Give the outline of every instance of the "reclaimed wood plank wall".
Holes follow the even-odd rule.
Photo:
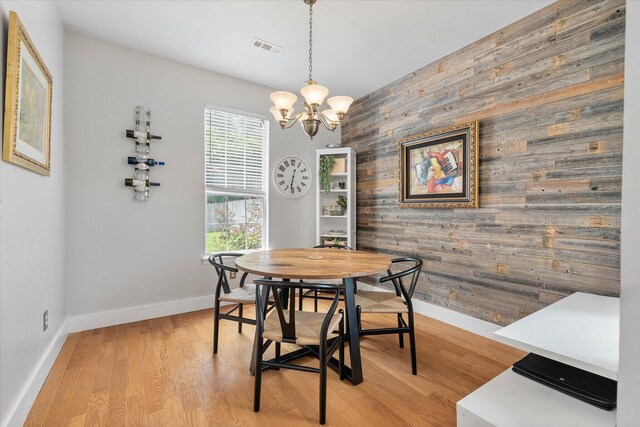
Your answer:
[[[354,102],[342,127],[342,142],[357,151],[357,248],[399,255],[415,254],[426,261],[415,297],[499,324],[508,324],[576,291],[618,296],[620,282],[620,229],[622,154],[625,0],[561,0]],[[480,209],[400,209],[397,205],[397,141],[406,136],[470,120],[480,121]]]

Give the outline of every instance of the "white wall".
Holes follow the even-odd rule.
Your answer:
[[[65,275],[65,201],[64,189],[65,181],[63,151],[63,52],[64,30],[55,7],[51,2],[3,1],[2,6],[2,75],[0,80],[3,87],[5,80],[7,23],[9,11],[16,11],[53,77],[51,153],[51,177],[46,177],[6,162],[0,162],[0,380],[0,403],[1,425],[5,425],[15,415],[11,424],[18,425],[28,410],[44,376],[36,374],[40,365],[45,376],[51,360],[43,360],[48,348],[56,343],[55,339],[66,318]],[[49,328],[45,333],[42,329],[42,314],[45,309],[49,309]],[[17,406],[22,399],[23,405]]]
[[[213,269],[201,261],[204,252],[203,135],[203,108],[206,103],[269,117],[270,95],[273,89],[145,54],[69,31],[67,37],[65,70],[67,82],[65,104],[67,187],[67,243],[68,307],[70,316],[212,295]],[[150,200],[146,202],[133,201],[131,189],[123,187],[123,179],[132,175],[132,167],[126,164],[126,157],[133,153],[133,143],[123,136],[124,130],[133,127],[136,104],[151,108],[151,130],[164,139],[154,143],[151,153],[153,158],[166,161],[168,165],[151,170],[151,179],[160,182],[162,187],[151,189]],[[290,200],[279,195],[271,184],[269,201],[270,243],[272,247],[314,245],[314,196],[311,191],[301,199]],[[270,166],[284,154],[296,154],[313,166],[315,148],[323,147],[328,141],[340,141],[340,135],[326,132],[311,143],[299,127],[284,131],[271,119],[270,144]]]
[[[640,228],[637,221],[640,216],[640,151],[640,128],[636,125],[640,112],[640,2],[628,0],[626,15],[625,66],[625,85],[623,167],[621,253],[621,319],[620,356],[618,394],[618,427],[637,426],[640,419],[640,334],[638,330],[640,323],[640,245]]]

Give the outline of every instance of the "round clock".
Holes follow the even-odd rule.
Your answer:
[[[310,168],[303,160],[296,156],[287,155],[278,160],[273,166],[272,175],[273,183],[279,193],[288,198],[297,198],[303,196],[309,189],[311,185],[312,176]]]

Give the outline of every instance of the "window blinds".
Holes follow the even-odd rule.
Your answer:
[[[266,171],[265,156],[267,148],[268,126],[268,121],[258,118],[205,107],[205,178],[207,188],[214,190],[233,190],[242,192],[266,194]]]

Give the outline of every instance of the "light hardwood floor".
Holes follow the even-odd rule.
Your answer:
[[[255,414],[252,409],[253,378],[248,370],[254,327],[245,325],[243,334],[237,334],[236,323],[221,321],[220,353],[212,357],[212,310],[200,311],[71,334],[68,338],[30,412],[25,425],[30,426],[236,426],[257,426],[316,425],[318,413],[318,375],[286,370],[268,371],[263,375],[261,412]],[[524,355],[521,351],[417,314],[418,376],[410,375],[409,348],[399,349],[397,336],[364,337],[361,344],[365,382],[355,387],[346,381],[340,382],[333,370],[329,374],[327,424],[337,426],[379,426],[402,425],[425,426],[455,426],[455,402],[494,377]],[[394,316],[367,315],[364,323],[370,327],[394,325]],[[312,365],[318,361],[308,358],[307,364]]]

